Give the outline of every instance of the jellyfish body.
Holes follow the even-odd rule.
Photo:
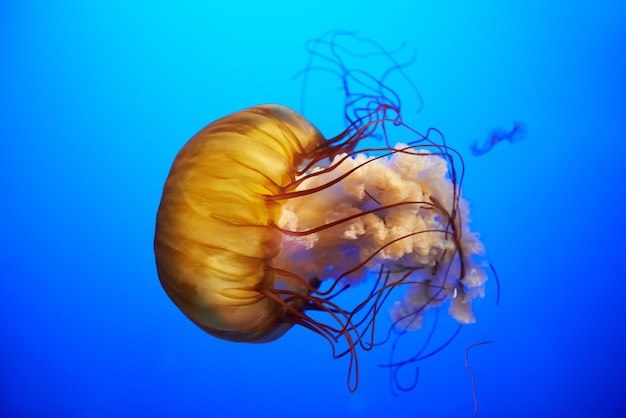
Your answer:
[[[368,349],[374,346],[374,322],[383,303],[395,289],[402,292],[390,312],[395,325],[404,329],[418,329],[427,309],[450,301],[449,314],[461,323],[473,323],[472,299],[483,294],[486,273],[475,257],[483,253],[482,244],[468,228],[469,216],[448,147],[438,145],[396,120],[388,120],[383,105],[329,141],[296,111],[277,105],[263,105],[237,112],[210,124],[193,137],[177,155],[165,184],[157,219],[154,245],[158,272],[163,288],[182,312],[207,333],[223,339],[240,342],[267,342],[277,339],[296,323],[318,333],[331,343],[335,358],[349,353],[353,364],[358,346]],[[370,149],[370,156],[358,148],[360,142],[387,122],[419,137],[409,143]],[[349,309],[334,302],[335,295],[366,281],[373,271],[377,279],[369,295]],[[328,315],[324,322],[308,314],[311,310]],[[349,347],[343,352],[334,346],[342,338]],[[356,380],[348,386],[355,391]],[[321,283],[330,283],[323,291]]]
[[[157,217],[155,240],[155,250],[158,273],[163,287],[174,303],[195,323],[208,333],[225,340],[255,342],[270,341],[280,336],[293,324],[286,321],[287,309],[259,292],[276,288],[294,289],[296,285],[288,278],[279,278],[268,268],[272,260],[281,250],[282,234],[268,225],[271,220],[277,220],[281,212],[280,204],[264,198],[284,192],[285,187],[294,181],[295,171],[305,155],[318,148],[324,142],[321,134],[297,113],[281,106],[259,106],[230,115],[207,126],[192,138],[177,155],[167,179]]]

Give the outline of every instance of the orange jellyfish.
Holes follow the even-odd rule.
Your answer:
[[[483,247],[476,235],[469,230],[469,207],[461,195],[462,168],[455,165],[458,155],[448,147],[414,131],[396,118],[388,117],[389,106],[380,103],[365,116],[351,123],[340,135],[328,140],[298,112],[279,105],[261,105],[237,112],[211,123],[195,135],[178,153],[165,184],[157,216],[154,246],[159,279],[169,297],[189,319],[212,336],[236,342],[267,343],[280,337],[296,324],[318,333],[331,344],[334,357],[351,356],[348,388],[354,392],[358,384],[357,348],[368,350],[377,345],[375,323],[388,299],[393,326],[406,330],[419,329],[427,309],[447,303],[452,317],[462,324],[475,322],[471,300],[482,295],[487,277],[482,260]],[[366,281],[372,290],[351,306],[341,306],[335,297],[340,293],[349,292]],[[377,131],[387,142],[379,148],[364,148],[360,143]],[[388,136],[399,131],[405,144],[389,145]]]

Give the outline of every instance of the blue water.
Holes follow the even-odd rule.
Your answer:
[[[626,9],[619,1],[438,1],[360,1],[89,2],[2,2],[0,9],[0,111],[2,195],[0,209],[0,417],[358,417],[471,417],[474,410],[471,382],[464,360],[466,346],[489,339],[493,344],[473,348],[471,354],[481,417],[626,417],[626,341],[623,322],[626,287],[626,219],[624,215],[624,152],[626,148]],[[420,364],[420,381],[413,391],[392,396],[386,371],[377,366],[388,360],[389,345],[361,355],[359,391],[351,395],[346,387],[347,359],[333,360],[327,342],[305,329],[295,329],[271,344],[251,345],[223,342],[205,334],[184,317],[165,295],[157,278],[152,247],[155,217],[163,184],[176,151],[201,127],[221,116],[261,102],[300,107],[301,80],[292,78],[307,62],[305,42],[331,29],[357,31],[392,50],[403,43],[417,51],[417,60],[406,70],[424,100],[419,114],[406,105],[408,123],[420,130],[436,126],[465,159],[464,194],[471,203],[474,230],[479,231],[501,280],[501,306],[496,306],[494,281],[488,282],[486,298],[476,301],[477,324],[466,326],[446,349]],[[331,137],[341,128],[341,93],[321,74],[310,81],[307,117]],[[479,158],[470,154],[471,143],[487,140],[492,129],[511,130],[515,121],[525,122],[528,132],[524,140],[499,144]],[[413,94],[399,86],[400,96]]]

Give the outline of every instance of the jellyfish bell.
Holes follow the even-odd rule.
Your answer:
[[[276,339],[294,324],[288,321],[288,310],[285,305],[293,305],[293,309],[301,310],[302,301],[286,303],[268,298],[262,292],[273,289],[289,289],[301,292],[302,285],[287,277],[277,277],[271,268],[272,259],[280,253],[282,240],[280,232],[270,226],[268,222],[279,218],[281,211],[281,204],[265,197],[285,192],[285,187],[294,182],[296,169],[306,156],[323,146],[324,140],[321,134],[299,114],[282,106],[265,105],[235,113],[212,123],[196,134],[178,153],[165,184],[157,217],[154,246],[158,273],[162,285],[169,297],[191,320],[208,333],[223,339],[242,342],[264,342]]]
[[[401,293],[390,310],[395,328],[418,329],[427,309],[450,301],[449,314],[461,323],[473,323],[472,299],[483,294],[486,273],[476,257],[482,255],[482,244],[469,228],[469,209],[462,197],[450,150],[411,130],[398,120],[387,119],[385,106],[378,107],[334,138],[328,140],[299,113],[279,105],[261,105],[237,112],[211,123],[194,136],[179,152],[167,177],[157,217],[154,245],[159,279],[167,294],[185,315],[206,332],[218,338],[238,342],[268,342],[277,339],[296,324],[321,334],[332,345],[334,358],[349,354],[356,378],[348,388],[357,389],[356,347],[368,349],[376,345],[373,322],[391,293]],[[389,122],[418,137],[404,144],[364,149],[360,142]],[[373,271],[376,278],[370,294],[349,308],[334,301],[337,295],[366,281]],[[348,345],[344,352],[335,347],[340,339]],[[319,320],[311,312],[327,315]]]

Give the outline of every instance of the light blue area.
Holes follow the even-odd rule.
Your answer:
[[[624,156],[626,148],[626,12],[622,1],[497,1],[233,1],[113,2],[2,2],[0,9],[0,175],[2,187],[0,210],[0,417],[405,417],[469,417],[474,412],[470,379],[463,360],[467,345],[489,339],[494,343],[474,348],[470,355],[480,402],[479,417],[625,417],[626,351],[623,322],[626,275]],[[155,215],[164,181],[175,153],[197,130],[218,117],[257,103],[279,103],[298,108],[301,96],[300,81],[292,78],[306,63],[305,42],[331,29],[355,30],[392,50],[404,42],[419,54],[407,72],[425,100],[422,112],[407,116],[407,122],[421,131],[436,126],[465,159],[464,193],[471,203],[474,229],[479,231],[501,279],[501,306],[495,307],[495,285],[490,281],[485,299],[476,302],[477,324],[466,327],[448,348],[421,364],[420,382],[415,391],[392,397],[387,373],[376,366],[388,360],[388,346],[361,355],[360,390],[351,396],[346,388],[347,360],[333,361],[326,341],[301,328],[268,345],[231,344],[209,337],[188,321],[166,297],[157,278],[152,249]],[[341,128],[341,95],[321,75],[311,86],[316,95],[308,117],[330,137]],[[471,156],[470,143],[484,141],[495,127],[507,130],[518,120],[529,127],[525,141],[500,144],[481,157]]]

